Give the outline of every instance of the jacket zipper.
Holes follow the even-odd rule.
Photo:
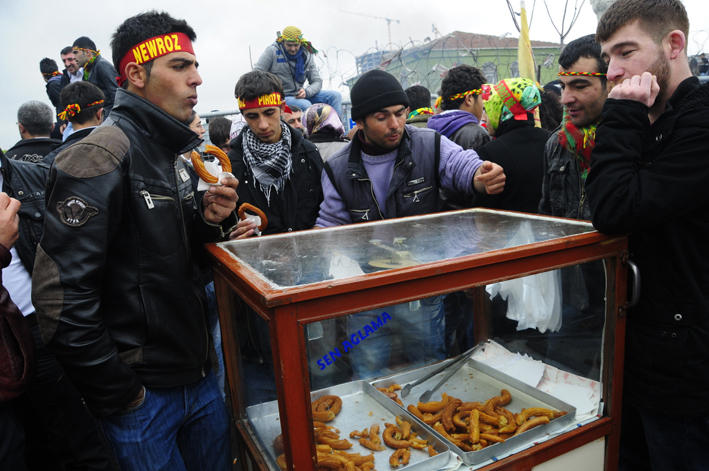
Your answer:
[[[366,209],[364,210],[351,210],[352,212],[359,213],[364,213],[364,214],[361,219],[364,220],[369,221],[369,217],[368,214],[370,210],[371,209]]]
[[[205,353],[204,360],[205,364],[209,356],[209,330],[203,306],[200,301],[200,308],[205,329]],[[186,247],[190,247],[187,233],[185,227],[185,221],[184,212],[181,201],[178,204],[180,210],[182,231],[183,235],[183,239]],[[172,171],[176,189],[179,195],[179,183],[177,179],[178,167],[178,159],[180,155],[176,153],[173,165],[173,173]],[[202,378],[206,376],[205,368],[204,369],[204,362],[201,369]],[[187,263],[187,272],[190,273],[190,261],[188,258]],[[194,293],[199,300],[199,294],[193,290]]]
[[[420,199],[418,198],[418,194],[422,192],[427,191],[433,188],[432,184],[431,186],[421,189],[415,191],[411,193],[405,194],[402,196],[406,198],[414,196],[412,202],[420,202]]]
[[[370,192],[373,199],[377,208],[378,214],[379,212],[380,219],[384,220],[384,217],[381,211],[379,204],[373,191],[373,185],[370,179],[366,178],[364,179],[357,179],[360,181],[366,181],[370,183]]]
[[[583,208],[585,201],[586,194],[585,191],[585,183],[582,177],[581,170],[579,163],[576,160],[575,164],[577,167],[579,178],[581,193],[579,203],[577,219],[582,220],[583,218]]]
[[[144,199],[148,208],[149,209],[153,209],[154,205],[153,201],[175,201],[175,199],[171,197],[160,195],[154,195],[145,190],[141,190],[139,193]]]
[[[366,178],[362,178],[364,179],[358,179],[358,181],[366,181],[370,183],[370,192],[373,199],[377,208],[379,215],[382,220],[385,219],[382,213],[381,214],[381,209],[373,190],[373,185],[370,179]],[[395,171],[397,167],[403,163],[405,161],[401,160],[400,162],[396,163],[393,169],[393,171]]]

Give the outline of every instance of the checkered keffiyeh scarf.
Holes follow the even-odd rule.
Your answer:
[[[247,167],[254,176],[254,187],[257,182],[270,207],[270,192],[273,188],[277,193],[282,192],[290,176],[292,169],[291,146],[291,134],[287,125],[281,121],[282,136],[278,142],[271,144],[264,143],[258,139],[251,129],[247,128],[244,132],[243,144],[242,144],[244,159]]]

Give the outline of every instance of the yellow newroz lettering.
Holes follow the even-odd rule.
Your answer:
[[[147,48],[151,59],[156,57],[157,53],[156,47],[155,40],[152,40],[147,43]]]
[[[163,41],[163,39],[158,37],[156,40],[158,54],[163,55],[164,55],[166,51]]]
[[[140,45],[140,50],[142,54],[142,58],[143,62],[147,62],[150,61],[150,56],[149,58],[147,51],[145,43]]]
[[[165,45],[168,51],[170,52],[174,51],[172,50],[174,49],[172,40],[169,35],[166,35],[164,38]]]
[[[238,98],[238,104],[239,108],[242,108],[246,106],[246,105],[245,101],[240,98]]]
[[[171,35],[174,41],[174,49],[176,50],[180,50],[182,49],[178,42],[178,36],[175,34]]]
[[[142,56],[138,48],[134,48],[132,51],[134,55],[134,60],[135,58],[136,63],[141,64],[143,63]]]

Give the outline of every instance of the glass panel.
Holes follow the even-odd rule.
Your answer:
[[[504,378],[512,377],[576,409],[575,422],[595,419],[602,400],[603,339],[606,315],[606,284],[605,261],[595,261],[464,291],[455,292],[306,325],[311,390],[315,391],[360,380],[372,381],[377,387],[387,387],[396,383],[403,385],[420,377],[440,360],[457,357],[483,341],[484,347],[475,352],[473,359],[500,371]],[[440,400],[442,391],[465,401],[484,401],[490,397],[480,397],[475,388],[463,389],[455,382],[445,384],[434,395],[432,400]],[[515,414],[530,404],[512,403]],[[416,403],[417,399],[408,397],[403,404]],[[424,383],[428,389],[438,381]]]
[[[333,279],[340,279],[431,262],[449,260],[453,258],[546,241],[593,231],[592,224],[584,222],[552,219],[539,216],[502,213],[479,209],[465,211],[428,215],[419,217],[384,221],[372,224],[355,224],[329,230],[316,230],[237,241],[224,242],[219,245],[247,265],[271,284],[278,287],[298,286]]]
[[[282,433],[276,390],[274,367],[268,322],[260,316],[242,300],[238,296],[234,295],[237,306],[236,324],[235,328],[238,334],[239,364],[241,400],[243,401],[244,414],[239,418],[254,439],[258,448],[272,470],[277,471],[279,467],[276,460],[284,453],[283,445],[280,437]],[[285,456],[280,458],[285,463]]]

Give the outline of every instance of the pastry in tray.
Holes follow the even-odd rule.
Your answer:
[[[567,414],[567,412],[538,407],[527,408],[518,413],[514,413],[504,407],[511,402],[512,396],[508,390],[502,389],[499,396],[495,396],[483,402],[466,402],[443,393],[441,401],[420,402],[416,405],[410,404],[406,409],[413,415],[434,429],[447,440],[465,452],[477,451],[497,443],[502,443],[507,439]],[[393,385],[386,389],[378,389],[384,394],[396,401],[390,394],[399,386]]]
[[[340,438],[340,430],[325,423],[333,420],[342,408],[342,401],[338,396],[325,395],[312,402],[313,427],[316,444],[318,471],[374,471],[375,452],[392,451],[388,461],[389,467],[393,468],[408,465],[413,449],[432,457],[439,453],[426,440],[419,438],[411,428],[410,423],[396,415],[396,424],[386,423],[380,439],[379,433],[380,427],[377,423],[362,431],[354,430],[349,433],[349,439],[358,439],[359,444],[373,452],[368,455],[343,451],[352,448],[353,443],[346,438]],[[284,471],[287,467],[282,435],[278,435],[272,445],[277,458],[276,463]]]

